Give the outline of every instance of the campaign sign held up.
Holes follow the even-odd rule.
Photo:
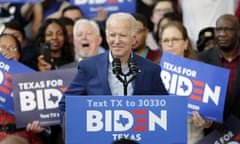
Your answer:
[[[34,2],[38,2],[38,3],[42,1],[40,0],[1,0],[0,3],[2,2],[6,2],[17,3],[21,3]]]
[[[13,74],[23,73],[30,72],[34,72],[34,70],[22,64],[15,60],[9,59],[5,59],[0,53],[0,109],[1,109],[12,115],[14,115],[14,109],[13,96],[13,92],[12,94],[13,89],[12,78]]]
[[[161,77],[165,86],[169,93],[174,95],[181,96],[188,96],[188,113],[191,117],[193,111],[198,111],[204,118],[212,121],[221,122],[223,121],[223,112],[226,94],[229,75],[229,70],[227,69],[211,65],[189,59],[167,53],[163,53],[160,65],[162,69],[161,73]]]
[[[123,12],[134,13],[136,10],[136,0],[70,0],[70,3],[73,5],[79,6],[80,8],[83,12],[85,17],[89,18],[93,18],[97,16],[98,9],[102,8],[106,10],[108,14],[108,15],[112,13],[119,12]]]
[[[160,144],[158,143],[169,144],[177,143],[179,144],[187,144],[187,97],[169,96],[66,96],[66,140],[67,144],[112,144],[113,141],[124,138],[136,140],[140,144]]]
[[[219,131],[215,130],[210,133],[197,143],[198,144],[240,144],[240,120],[236,117],[232,115],[230,115],[230,116],[224,123],[224,125],[227,131],[223,132],[225,133],[220,133]]]
[[[16,121],[16,125],[18,128],[25,127],[27,123],[31,122],[34,120],[39,120],[42,126],[46,126],[58,124],[60,123],[58,104],[71,81],[76,73],[76,68],[72,69],[55,70],[43,72],[38,72],[26,74],[19,74],[13,76],[14,94],[14,104]]]

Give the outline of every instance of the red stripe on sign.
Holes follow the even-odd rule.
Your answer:
[[[136,115],[146,115],[147,114],[147,110],[132,110],[132,112]]]
[[[147,119],[145,118],[137,118],[136,121],[138,123],[147,123]]]
[[[10,88],[14,87],[13,86],[11,82],[5,81],[4,80],[4,85]]]
[[[111,3],[115,3],[119,1],[117,0],[107,0],[107,2]]]
[[[135,126],[134,128],[133,126],[133,131],[146,131],[147,129],[147,127],[145,126]]]
[[[7,79],[12,79],[12,77],[9,73],[5,72],[4,74]]]
[[[0,87],[0,91],[8,95],[10,95],[10,93],[11,91],[1,86]]]
[[[190,98],[191,99],[198,101],[201,101],[202,99],[202,97],[194,95],[191,95]]]
[[[203,92],[203,90],[202,89],[194,88],[194,91],[193,89],[194,93],[198,94],[202,94]]]
[[[201,86],[201,87],[204,86],[204,82],[203,82],[196,80],[192,80],[194,84],[194,85]]]

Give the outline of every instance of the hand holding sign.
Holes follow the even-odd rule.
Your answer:
[[[196,127],[200,127],[209,128],[212,124],[214,122],[207,120],[203,119],[197,111],[193,111],[193,120],[194,124]]]
[[[38,121],[33,121],[33,122],[28,124],[26,128],[27,131],[30,131],[36,133],[40,133],[44,131],[46,129],[44,127],[40,126],[40,122]]]

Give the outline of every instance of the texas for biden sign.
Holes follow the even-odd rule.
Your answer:
[[[4,110],[4,111],[9,113],[9,114],[13,115],[15,114],[14,109],[13,94],[12,92],[14,87],[12,83],[12,77],[14,74],[18,74],[34,72],[34,70],[22,64],[15,60],[11,59],[5,59],[0,53],[0,109]]]
[[[181,143],[187,143],[187,112],[186,114],[187,106],[187,97],[169,96],[66,96],[66,140],[68,144],[94,144],[98,143],[105,144],[111,144],[113,141],[124,138],[136,140],[141,144],[157,144],[162,143],[166,144]]]
[[[227,69],[211,65],[189,59],[169,54],[170,53],[163,53],[160,65],[162,69],[161,77],[165,86],[169,93],[174,95],[181,96],[188,96],[188,114],[192,116],[192,111],[197,111],[206,119],[213,121],[222,122],[223,118],[223,112],[226,93],[229,75],[229,70]]]
[[[62,97],[64,92],[66,91],[68,86],[72,80],[76,73],[76,68],[72,69],[55,70],[43,72],[37,72],[25,74],[17,74],[13,76],[13,80],[14,90],[13,89],[14,97],[14,107],[15,111],[16,123],[17,127],[24,127],[30,122],[35,120],[39,120],[42,126],[47,126],[61,123],[60,122],[58,104]]]

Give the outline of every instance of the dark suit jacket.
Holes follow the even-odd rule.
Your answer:
[[[225,103],[224,113],[224,117],[225,119],[231,114],[235,115],[236,116],[240,119],[240,60],[238,60],[237,71],[236,80],[235,78],[234,85],[235,85],[232,96],[231,101],[227,95],[227,97]],[[217,47],[213,47],[215,48],[212,48],[207,51],[205,51],[199,54],[199,58],[206,63],[207,63],[222,67],[221,66],[221,59],[219,55]]]
[[[109,52],[105,52],[105,53],[89,58],[80,62],[78,66],[78,72],[75,78],[70,85],[67,91],[59,104],[61,113],[65,111],[65,95],[111,95],[111,91],[108,82],[108,77],[109,57]],[[135,77],[134,95],[166,95],[168,94],[166,90],[160,77],[160,73],[161,69],[160,66],[148,60],[134,54],[133,53],[133,58],[136,62],[140,71],[142,71]]]

